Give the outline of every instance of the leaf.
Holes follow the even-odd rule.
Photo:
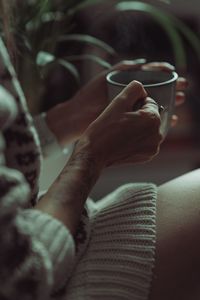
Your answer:
[[[74,41],[86,43],[96,47],[100,48],[110,54],[113,55],[115,54],[115,50],[110,46],[101,40],[90,35],[82,34],[69,34],[67,35],[63,35],[58,38],[58,42],[68,42]]]
[[[24,10],[22,15],[26,17],[26,19],[28,15],[28,20],[26,20],[25,28],[28,30],[38,29],[40,25],[42,17],[44,14],[49,12],[50,8],[50,4],[49,0],[44,0],[42,1],[33,1],[35,2],[29,1],[29,3],[24,4]]]
[[[76,55],[68,56],[65,58],[69,61],[74,61],[81,60],[81,61],[85,60],[89,60],[94,62],[103,67],[107,69],[111,67],[111,64],[106,61],[103,59],[97,56],[88,54],[83,54],[85,55]]]
[[[55,56],[48,52],[42,51],[40,51],[37,55],[36,60],[36,64],[39,66],[45,66],[45,65],[50,63],[55,60]]]
[[[57,22],[58,21],[62,21],[64,17],[64,16],[65,15],[60,12],[47,12],[43,14],[41,18],[41,22],[44,23],[55,21]]]
[[[73,76],[79,85],[80,83],[80,78],[79,73],[76,67],[71,63],[63,59],[58,59],[54,62],[59,64],[61,65],[67,69]]]
[[[60,65],[67,69],[69,73],[73,76],[78,84],[80,83],[80,78],[79,73],[77,69],[72,63],[68,61],[63,59],[59,59],[55,57],[55,56],[48,52],[40,51],[37,56],[36,58],[36,62],[39,67],[41,67],[40,72],[42,78],[45,77],[45,74],[48,73],[48,69],[45,67],[51,67],[56,65]]]

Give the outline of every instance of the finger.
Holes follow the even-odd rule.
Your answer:
[[[125,104],[126,111],[132,111],[133,106],[139,101],[141,101],[143,104],[143,99],[147,97],[147,94],[143,86],[140,82],[136,81],[131,81],[120,93],[116,98],[115,98],[118,103],[122,103],[123,106]]]
[[[144,58],[137,58],[139,59],[131,60],[124,60],[116,64],[109,69],[108,72],[116,70],[120,70],[124,71],[122,70],[136,69],[142,65],[146,63],[146,59]]]
[[[176,92],[176,96],[175,105],[178,106],[182,105],[185,101],[185,99],[186,97],[184,92]]]
[[[144,113],[145,112],[153,114],[159,118],[160,119],[159,107],[157,103],[152,98],[148,97],[147,96],[144,100],[144,104],[140,109],[139,111]]]
[[[173,115],[171,119],[171,127],[175,127],[177,124],[178,120],[178,116],[177,115]]]
[[[127,70],[140,69],[141,65],[142,65],[146,63],[146,59],[144,58],[137,58],[139,59],[131,60],[125,60],[121,61],[109,68],[110,69],[105,70],[98,75],[98,77],[104,80],[105,80],[107,74],[113,71],[118,70],[125,71]]]
[[[176,68],[172,65],[166,62],[150,62],[152,63],[148,63],[141,66],[141,69],[144,70],[154,70],[169,71],[167,72],[171,71],[174,71],[175,69]]]
[[[179,91],[185,91],[188,87],[188,80],[187,82],[186,78],[182,77],[180,77],[177,79],[176,86],[176,90]]]

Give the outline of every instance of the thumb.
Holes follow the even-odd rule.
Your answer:
[[[131,82],[117,95],[116,100],[119,104],[124,105],[125,105],[127,111],[131,111],[133,110],[133,106],[138,102],[141,101],[141,103],[143,103],[143,99],[147,97],[147,93],[144,88],[142,84],[139,82],[134,80],[134,81]]]

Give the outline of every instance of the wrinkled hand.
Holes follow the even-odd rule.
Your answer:
[[[91,123],[100,115],[109,104],[106,77],[107,73],[113,70],[124,70],[145,68],[152,69],[163,69],[167,71],[171,71],[175,68],[166,62],[156,62],[145,64],[145,59],[140,59],[133,61],[123,61],[115,65],[110,69],[101,73],[83,87],[79,91],[72,99],[72,101],[67,101],[58,105],[49,111],[46,119],[49,127],[56,136],[60,144],[64,146],[69,143],[77,140]],[[185,100],[185,96],[184,92],[187,87],[187,82],[184,78],[180,77],[177,81],[176,106],[182,104]],[[171,125],[173,126],[177,123],[178,117],[173,115]]]
[[[156,69],[160,70],[173,71],[174,67],[168,63],[164,62],[153,62],[145,64],[143,59],[133,60],[134,61],[126,60],[128,61],[123,61],[115,65],[110,69],[101,73],[92,80],[87,84],[75,95],[74,99],[74,104],[76,104],[78,110],[81,106],[82,123],[82,132],[86,129],[89,124],[98,117],[100,113],[104,110],[109,103],[107,92],[107,88],[106,77],[107,73],[113,70],[117,70],[140,69]],[[187,87],[187,82],[185,78],[179,77],[177,81],[176,90],[177,88],[176,97],[176,106],[183,104],[185,100],[185,91]],[[177,123],[178,119],[177,115],[173,115],[171,124],[173,127]]]
[[[140,59],[131,61],[129,60],[122,61],[112,67],[108,70],[102,72],[89,82],[82,88],[79,91],[72,99],[74,104],[77,108],[77,111],[81,111],[80,121],[82,125],[82,133],[86,129],[89,124],[96,119],[107,106],[109,104],[108,93],[107,88],[106,75],[113,70],[122,70],[135,69],[140,67],[141,63],[145,61],[144,59]]]
[[[79,151],[83,152],[85,151],[90,153],[90,157],[98,164],[102,167],[127,163],[133,163],[144,162],[152,159],[158,152],[162,137],[159,132],[160,122],[160,117],[157,104],[154,100],[148,97],[144,89],[140,83],[133,81],[116,97],[96,120],[90,124],[90,125],[84,133],[76,146]],[[132,106],[141,100],[142,107],[136,111],[132,111]]]
[[[183,104],[185,101],[185,90],[186,90],[188,86],[188,82],[184,77],[180,77],[177,79],[176,88],[176,99],[175,106],[179,106]],[[170,72],[175,70],[174,66],[171,65],[171,64],[164,62],[150,62],[152,63],[148,63],[141,66],[141,69],[148,70],[161,70],[168,71]],[[173,127],[177,124],[178,120],[178,116],[173,114],[171,122],[171,126]]]

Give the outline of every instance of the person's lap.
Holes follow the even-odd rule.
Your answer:
[[[157,211],[157,230],[156,253],[155,267],[153,271],[153,277],[149,300],[195,300],[200,299],[200,224],[200,170],[196,170],[192,172],[180,177],[160,186],[158,190]]]
[[[200,300],[200,245],[200,169],[175,179],[162,185],[158,189],[156,227],[157,227],[156,240],[156,249],[155,266],[153,270],[153,277],[149,298],[148,300]],[[119,189],[117,193],[115,192],[106,197],[98,203],[98,209],[101,210],[109,206],[108,204],[116,201],[116,196],[122,198],[119,194],[124,189]],[[126,196],[123,192],[123,197]]]

